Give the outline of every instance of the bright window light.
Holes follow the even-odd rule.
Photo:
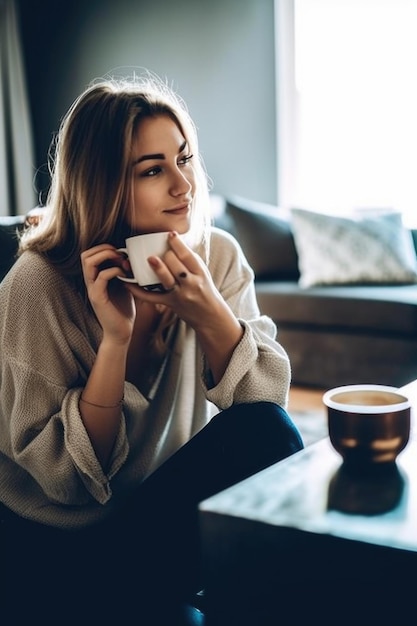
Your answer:
[[[319,210],[340,212],[357,208],[392,208],[403,212],[404,223],[417,225],[417,0],[294,0],[294,78],[293,145],[292,205]]]

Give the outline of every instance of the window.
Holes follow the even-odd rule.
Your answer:
[[[278,136],[279,155],[278,196],[280,204],[336,212],[354,208],[393,208],[402,211],[405,224],[417,226],[417,36],[417,0],[276,0]]]

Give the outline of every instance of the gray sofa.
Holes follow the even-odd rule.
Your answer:
[[[298,259],[289,215],[274,206],[234,197],[227,200],[216,198],[213,222],[236,236],[255,272],[257,296],[261,311],[270,316],[278,326],[278,337],[290,356],[294,384],[323,388],[340,385],[366,382],[401,386],[417,378],[417,285],[350,285],[301,288],[298,282],[299,274]],[[0,218],[0,281],[14,262],[17,245],[16,228],[22,228],[23,217],[11,218]],[[417,249],[417,231],[412,231],[414,243]]]
[[[364,284],[319,286],[301,288],[299,282],[300,273],[296,247],[289,213],[273,206],[236,197],[222,200],[215,198],[214,224],[232,233],[237,238],[255,272],[258,302],[261,310],[275,321],[278,327],[278,338],[289,354],[292,366],[294,384],[322,388],[346,384],[369,383],[401,386],[417,378],[417,284],[374,285]],[[414,249],[417,249],[417,231],[412,231]]]
[[[0,281],[1,281],[14,262],[17,248],[17,232],[24,226],[24,218],[20,216],[12,217],[0,217]]]

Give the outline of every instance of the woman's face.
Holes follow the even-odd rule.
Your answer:
[[[162,115],[157,117],[146,118],[139,123],[132,145],[133,207],[130,219],[132,229],[139,234],[175,230],[181,234],[186,233],[190,228],[191,207],[195,189],[195,176],[190,149],[183,135],[176,124],[169,116]]]

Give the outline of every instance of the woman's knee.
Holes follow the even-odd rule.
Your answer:
[[[228,428],[231,432],[234,440],[247,445],[253,449],[258,448],[267,455],[275,460],[280,460],[302,449],[304,445],[299,430],[285,409],[273,402],[262,401],[253,403],[237,404],[225,410],[217,416],[224,424],[228,423]]]

